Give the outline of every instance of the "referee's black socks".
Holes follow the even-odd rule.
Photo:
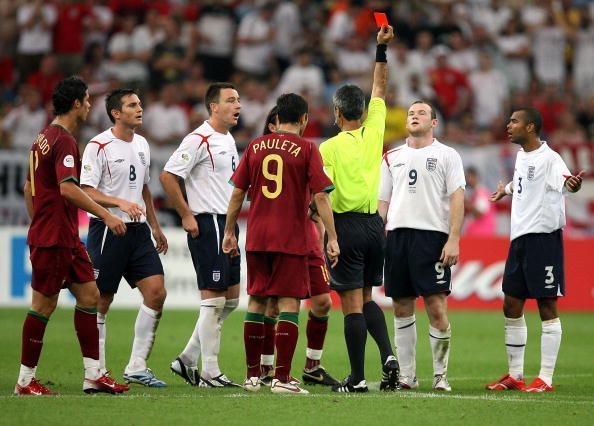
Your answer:
[[[388,356],[393,355],[392,347],[390,341],[383,311],[374,301],[369,301],[363,305],[363,313],[365,320],[367,329],[375,341],[380,351],[382,364],[386,362]]]
[[[360,381],[365,379],[364,363],[366,339],[367,337],[367,328],[365,318],[362,313],[352,313],[344,316],[344,332],[351,368],[351,383],[357,385]]]

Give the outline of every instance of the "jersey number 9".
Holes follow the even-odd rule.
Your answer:
[[[275,183],[274,190],[275,191],[271,191],[268,185],[262,187],[262,192],[265,197],[270,199],[274,199],[278,197],[282,191],[283,179],[283,160],[281,156],[277,154],[270,154],[265,157],[262,164],[262,171],[265,178]],[[272,162],[276,163],[276,173],[273,173],[270,169],[270,163]]]

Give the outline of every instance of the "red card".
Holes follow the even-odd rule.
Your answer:
[[[380,28],[383,26],[387,26],[389,25],[387,17],[385,13],[375,12],[374,11],[374,16],[377,27]]]

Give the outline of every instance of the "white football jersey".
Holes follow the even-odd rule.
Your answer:
[[[571,174],[560,155],[551,149],[545,141],[539,149],[529,152],[519,151],[517,155],[513,179],[513,193],[511,215],[511,240],[523,235],[531,233],[551,233],[566,225],[564,196],[567,192],[564,185],[567,177]]]
[[[445,145],[434,139],[433,144],[420,149],[410,148],[407,143],[387,152],[382,160],[379,200],[389,202],[386,229],[391,230],[398,228],[408,228],[443,232],[449,235],[449,225],[450,195],[459,188],[464,189],[466,185],[461,157],[454,149]]]
[[[228,183],[239,161],[238,153],[234,139],[230,132],[223,134],[216,132],[206,120],[201,126],[186,136],[166,164],[164,170],[184,179],[189,206],[193,214],[209,213],[226,214],[233,187]]]
[[[110,128],[91,139],[85,148],[82,161],[81,178],[81,185],[87,185],[95,188],[106,195],[123,199],[137,204],[146,208],[142,195],[143,186],[149,182],[150,151],[148,142],[144,137],[135,134],[131,143],[119,139],[115,136]],[[131,222],[130,217],[118,208],[107,208],[113,214],[119,217],[125,222]],[[147,218],[143,215],[140,221],[145,222]],[[90,218],[94,216],[89,213]]]

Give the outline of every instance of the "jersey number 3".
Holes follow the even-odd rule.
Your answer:
[[[278,197],[282,191],[283,181],[283,160],[281,156],[277,154],[270,154],[265,157],[262,164],[262,171],[265,178],[275,183],[273,192],[268,185],[262,185],[262,192],[265,197],[270,199],[274,199]],[[274,162],[276,165],[276,171],[274,174],[271,170],[270,164]]]

